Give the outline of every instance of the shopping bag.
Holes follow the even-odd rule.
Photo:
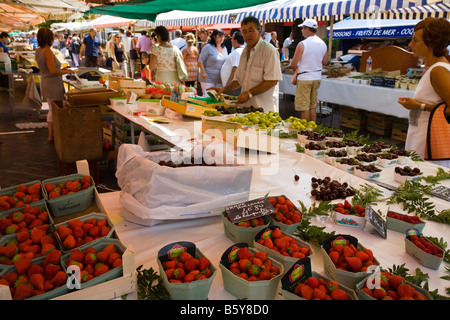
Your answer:
[[[181,82],[184,82],[188,80],[189,79],[189,75],[187,69],[187,68],[182,58],[181,52],[179,50],[175,49],[175,46],[173,46],[174,48],[175,60],[176,58],[177,71],[178,77]]]
[[[168,161],[176,158],[182,161],[191,160],[196,151],[188,152],[146,152],[138,145],[122,144],[118,152],[116,176],[121,189],[120,202],[124,209],[123,218],[144,225],[154,225],[165,221],[184,220],[220,215],[226,205],[247,201],[249,197],[249,193],[252,177],[252,168],[244,165],[196,166],[174,168],[160,165],[161,160]]]

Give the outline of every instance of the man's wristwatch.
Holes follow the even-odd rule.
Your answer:
[[[426,104],[422,103],[420,106],[420,110],[423,111],[425,111]]]
[[[249,98],[249,99],[253,97],[253,96],[250,91],[247,91]]]

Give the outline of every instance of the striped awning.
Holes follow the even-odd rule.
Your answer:
[[[175,10],[173,11],[159,14],[156,19],[154,23],[155,25],[172,26],[186,26],[205,25],[209,25],[227,23],[231,22],[230,18],[231,12],[227,11],[215,12],[203,12],[181,11]]]
[[[417,18],[411,13],[419,14],[419,13],[432,15],[433,9],[448,14],[448,3],[445,4],[441,1],[428,5],[426,0],[388,0],[279,0],[268,3],[252,7],[237,14],[236,18],[233,22],[241,22],[246,16],[254,16],[261,21],[271,22],[280,21],[290,21],[296,19],[315,18],[319,20],[327,20],[332,16],[341,19],[346,15],[360,15],[365,18],[371,15],[385,14],[386,16],[402,13],[409,18]],[[398,13],[393,11],[398,9]]]

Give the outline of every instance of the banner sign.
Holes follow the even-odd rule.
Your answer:
[[[414,26],[397,26],[393,27],[388,27],[368,28],[364,28],[364,27],[352,29],[342,30],[333,30],[333,38],[336,39],[364,38],[389,38],[408,37],[412,37],[414,30]],[[328,39],[330,33],[328,30]]]

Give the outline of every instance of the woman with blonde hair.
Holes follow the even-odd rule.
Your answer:
[[[195,35],[191,33],[187,33],[186,36],[187,47],[182,50],[182,56],[188,71],[189,77],[185,84],[188,87],[194,87],[198,77],[199,66],[198,63],[199,53],[197,48],[195,45]]]

